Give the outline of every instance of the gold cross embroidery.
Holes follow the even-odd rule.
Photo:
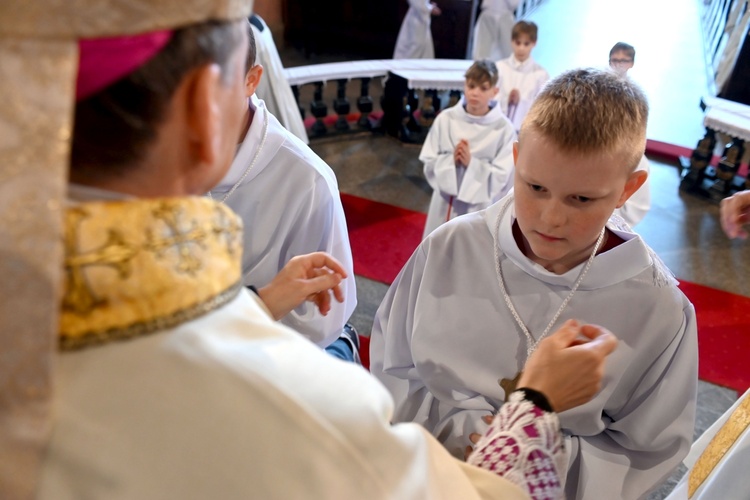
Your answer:
[[[216,206],[216,220],[212,230],[213,233],[218,240],[224,238],[227,248],[228,255],[233,255],[236,249],[239,248],[235,241],[240,233],[241,227],[234,218],[228,217],[227,212]]]
[[[65,268],[67,277],[65,294],[63,300],[63,307],[80,315],[86,315],[105,301],[96,297],[86,278],[85,271],[86,267],[101,266],[107,266],[115,268],[121,278],[126,278],[130,272],[129,262],[138,253],[136,248],[126,243],[121,233],[113,229],[109,229],[107,240],[102,246],[89,252],[78,253],[78,230],[83,220],[88,217],[87,213],[81,209],[74,208],[68,211],[68,216],[73,218],[72,223],[66,224],[65,239]]]
[[[166,251],[173,248],[177,250],[178,259],[177,266],[177,271],[193,275],[201,268],[202,261],[191,252],[190,245],[197,245],[205,249],[203,242],[207,236],[207,232],[198,226],[193,220],[188,230],[181,230],[179,207],[173,206],[163,203],[152,212],[155,218],[163,220],[167,227],[168,235],[162,238],[158,238],[149,230],[145,248],[154,252],[160,257],[164,256]]]

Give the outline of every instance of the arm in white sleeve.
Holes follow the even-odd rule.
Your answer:
[[[697,343],[695,315],[691,304],[683,312],[683,323],[663,352],[644,372],[627,403],[615,413],[602,415],[603,431],[592,436],[571,436],[571,455],[566,484],[566,494],[568,499],[623,498],[640,498],[662,482],[688,453],[692,440],[696,402],[697,376]]]
[[[332,181],[319,176],[312,190],[310,203],[302,208],[307,211],[296,218],[296,224],[289,230],[280,256],[281,266],[295,256],[318,251],[329,253],[341,263],[348,273],[348,277],[341,282],[340,286],[344,295],[344,302],[340,303],[332,299],[331,308],[327,315],[322,316],[313,302],[305,302],[280,320],[281,322],[300,332],[312,341],[322,347],[326,347],[338,338],[344,325],[351,315],[357,303],[353,263],[344,213],[337,187],[330,184]]]
[[[456,168],[454,157],[455,146],[449,136],[449,127],[443,125],[444,118],[438,115],[431,128],[421,150],[419,159],[424,165],[424,173],[427,181],[433,189],[449,196],[455,196],[458,192],[458,184]]]
[[[424,379],[431,376],[429,364],[425,363],[417,367],[412,350],[412,337],[419,334],[419,316],[431,314],[419,306],[419,291],[424,269],[426,255],[424,242],[414,253],[391,286],[376,314],[370,344],[370,370],[388,389],[395,401],[394,422],[415,422],[424,426],[438,438],[454,456],[462,457],[466,446],[470,445],[469,436],[472,432],[483,433],[487,426],[480,417],[494,413],[495,408],[480,395],[470,395],[460,399],[441,393],[440,388],[431,387]]]

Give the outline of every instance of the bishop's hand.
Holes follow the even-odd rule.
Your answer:
[[[607,357],[617,347],[617,338],[603,327],[588,324],[580,325],[576,320],[568,320],[561,328],[542,341],[526,363],[517,387],[533,389],[545,395],[551,406],[558,413],[586,403],[599,391],[604,371],[604,364]]]

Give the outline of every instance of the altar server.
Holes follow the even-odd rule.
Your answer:
[[[676,280],[647,244],[614,214],[642,184],[648,174],[635,168],[644,151],[648,108],[644,94],[636,85],[605,70],[579,70],[566,72],[546,86],[531,109],[514,150],[516,162],[513,192],[487,209],[454,219],[437,229],[420,244],[387,293],[374,321],[370,351],[372,372],[388,387],[396,402],[395,421],[422,423],[456,456],[463,456],[475,433],[482,434],[486,426],[481,417],[495,413],[505,403],[539,342],[565,319],[579,319],[605,326],[619,337],[622,345],[606,368],[602,389],[592,402],[561,414],[570,456],[565,490],[568,498],[639,498],[661,482],[685,456],[692,440],[697,386],[697,339],[694,307],[677,287]]]
[[[491,60],[476,61],[465,73],[464,96],[460,102],[440,113],[436,118],[428,134],[419,156],[424,165],[424,174],[433,191],[424,232],[423,239],[441,224],[458,216],[485,208],[505,195],[511,189],[513,171],[512,144],[516,137],[512,126],[494,99],[498,92],[496,85],[498,74],[495,64]]]
[[[209,193],[211,197],[225,203],[242,218],[245,225],[254,229],[245,233],[242,262],[244,284],[259,287],[267,285],[293,256],[319,251],[328,252],[344,266],[348,276],[340,285],[344,298],[343,302],[334,302],[324,317],[313,303],[306,302],[280,320],[322,347],[327,347],[340,336],[357,303],[352,257],[345,218],[335,175],[330,167],[296,136],[282,126],[263,101],[255,95],[258,87],[265,77],[265,69],[256,63],[254,36],[251,30],[245,81],[246,99],[241,105],[244,126],[238,151],[226,176]]]

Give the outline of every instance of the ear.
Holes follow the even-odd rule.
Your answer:
[[[497,95],[499,91],[499,87],[497,85],[493,87],[492,95],[493,97]]]
[[[245,78],[245,83],[246,97],[251,97],[255,92],[261,80],[263,73],[263,68],[260,64],[256,64],[247,71]]]
[[[648,174],[645,170],[636,170],[629,176],[617,205],[617,208],[621,208],[625,203],[647,180]]]
[[[185,101],[186,111],[186,118],[192,154],[196,163],[212,165],[216,160],[219,150],[220,134],[218,133],[220,124],[220,108],[217,98],[219,94],[218,87],[221,83],[221,68],[216,64],[208,64],[194,70],[188,78]]]
[[[513,146],[513,152],[514,164],[517,163],[518,155],[519,142],[518,141],[514,141]]]

